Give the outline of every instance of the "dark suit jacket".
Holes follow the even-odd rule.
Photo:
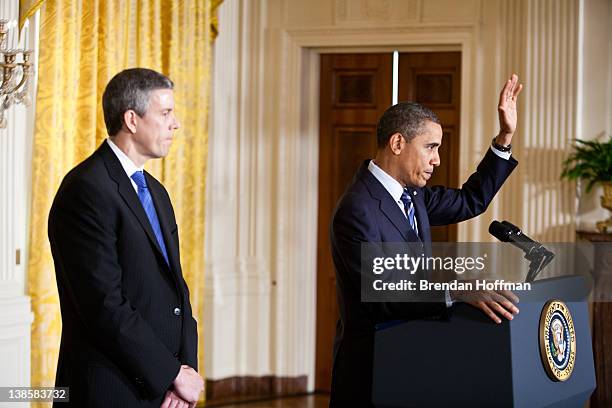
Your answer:
[[[337,294],[340,313],[334,346],[333,361],[331,406],[344,407],[370,406],[374,331],[377,323],[398,319],[441,318],[446,317],[447,309],[443,292],[431,294],[433,302],[391,302],[361,303],[361,243],[406,242],[422,242],[423,253],[427,256],[431,253],[430,225],[445,225],[466,220],[484,212],[494,196],[517,164],[513,158],[504,161],[489,150],[476,170],[463,185],[461,189],[450,189],[439,186],[411,189],[420,237],[415,234],[398,205],[385,188],[368,169],[369,160],[364,162],[338,204],[332,219],[331,230],[332,255],[336,271]]]
[[[55,386],[70,387],[70,404],[58,404],[62,407],[159,407],[163,396],[178,373],[181,363],[197,369],[197,331],[190,304],[188,288],[183,278],[180,264],[178,232],[173,210],[168,194],[162,185],[145,171],[145,177],[156,208],[170,263],[166,263],[142,205],[130,180],[109,145],[105,141],[95,153],[68,173],[61,184],[51,208],[48,231],[55,267],[62,317],[62,334]]]

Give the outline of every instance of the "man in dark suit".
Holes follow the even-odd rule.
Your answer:
[[[435,114],[419,104],[407,102],[397,104],[387,109],[378,122],[377,131],[378,151],[375,159],[365,161],[339,202],[332,219],[331,232],[332,255],[336,271],[337,291],[340,313],[334,346],[331,399],[330,407],[371,407],[372,367],[375,324],[398,319],[445,318],[453,301],[463,301],[479,308],[497,323],[501,322],[499,315],[509,319],[519,311],[514,304],[518,299],[509,291],[474,291],[456,292],[432,291],[421,294],[424,298],[405,302],[398,301],[362,302],[362,244],[412,242],[422,245],[425,256],[431,256],[430,225],[445,225],[469,219],[483,213],[495,195],[517,164],[510,152],[510,143],[516,128],[516,99],[522,88],[515,74],[506,83],[501,93],[498,108],[501,130],[475,172],[458,190],[439,186],[425,187],[439,161],[438,149],[442,141],[442,128]]]
[[[149,159],[166,157],[174,134],[179,125],[174,113],[173,82],[165,76],[152,70],[136,68],[120,72],[108,83],[103,96],[104,118],[109,136],[93,154],[66,175],[56,195],[49,217],[49,236],[55,267],[63,324],[56,380],[56,387],[69,387],[70,407],[194,407],[203,389],[203,379],[197,372],[197,329],[189,301],[189,292],[181,271],[177,225],[168,193],[160,183],[142,168]]]

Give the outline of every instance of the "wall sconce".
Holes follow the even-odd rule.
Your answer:
[[[6,128],[7,122],[5,115],[6,110],[13,105],[22,104],[26,106],[30,105],[30,100],[29,90],[33,69],[31,60],[32,50],[24,49],[7,49],[7,42],[10,29],[18,30],[16,27],[11,27],[11,23],[4,19],[0,19],[0,66],[2,69],[2,81],[0,87],[0,129]],[[27,36],[25,46],[27,49]]]

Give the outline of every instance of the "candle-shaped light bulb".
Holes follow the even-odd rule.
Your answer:
[[[14,49],[16,48],[14,44],[15,40],[15,29],[14,31],[15,21],[13,20],[11,21],[10,21],[7,27],[8,28],[9,38],[8,48],[10,49]]]
[[[21,28],[21,32],[20,30],[19,33],[18,46],[24,50],[27,49],[27,34],[29,30],[28,28],[29,24],[29,20],[26,20]]]

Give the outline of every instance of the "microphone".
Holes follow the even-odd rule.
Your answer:
[[[507,221],[500,222],[495,220],[489,225],[489,233],[501,241],[510,243],[524,251],[526,259],[530,259],[535,256],[548,255],[554,255],[549,251],[540,243],[532,239],[526,235],[516,226]]]
[[[540,243],[530,238],[526,235],[516,226],[507,221],[500,222],[495,220],[489,225],[489,232],[498,239],[503,242],[508,242],[524,251],[526,259],[530,261],[529,271],[526,278],[526,282],[532,282],[539,273],[545,267],[551,262],[555,255]]]

